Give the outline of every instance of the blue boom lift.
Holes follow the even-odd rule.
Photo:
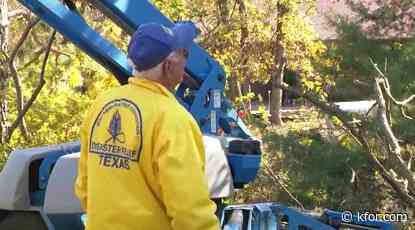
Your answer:
[[[196,44],[193,44],[186,68],[186,77],[176,93],[177,98],[195,118],[203,132],[207,157],[206,174],[212,199],[219,204],[222,198],[231,197],[234,188],[241,188],[255,178],[261,159],[260,143],[254,138],[233,109],[230,102],[223,94],[226,77],[223,68],[206,51]],[[82,221],[83,217],[78,200],[73,193],[73,185],[76,177],[80,146],[77,142],[13,151],[0,176],[0,230],[7,230],[79,230],[83,229]],[[132,71],[128,65],[125,53],[104,38],[88,25],[70,1],[48,0],[19,0],[22,4],[107,69],[112,72],[121,84],[125,84]],[[241,213],[243,218],[242,229],[263,230],[273,229],[306,230],[367,229],[395,229],[392,225],[382,222],[360,220],[355,216],[345,223],[340,213],[327,210],[319,214],[302,211],[276,203],[229,205],[219,215],[223,227],[235,212]],[[96,0],[92,2],[96,7],[128,33],[132,34],[141,23],[156,22],[170,27],[174,24],[147,0]],[[225,135],[216,135],[220,129]]]

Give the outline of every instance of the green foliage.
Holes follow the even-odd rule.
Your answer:
[[[402,209],[403,205],[397,203],[392,191],[371,164],[365,152],[347,135],[338,135],[339,130],[329,135],[324,131],[324,127],[317,125],[322,122],[311,118],[307,123],[286,123],[284,127],[277,130],[270,128],[260,120],[253,123],[261,129],[257,133],[261,135],[265,146],[263,164],[269,165],[291,192],[308,208],[323,207],[335,209],[358,210],[391,210],[398,211]],[[338,21],[339,41],[327,44],[328,50],[323,55],[320,72],[320,76],[327,74],[335,76],[337,92],[337,97],[331,99],[345,100],[374,98],[372,88],[374,76],[378,74],[371,64],[370,59],[374,60],[382,71],[386,74],[391,84],[392,92],[398,99],[403,99],[415,93],[414,86],[414,81],[411,75],[415,69],[415,58],[414,39],[409,37],[386,38],[362,29],[362,25],[342,19]],[[252,201],[277,200],[283,203],[296,204],[279,185],[272,180],[266,170],[262,169],[255,183],[251,184],[240,196],[241,202]],[[403,145],[402,156],[406,159],[411,159],[413,155],[415,126],[413,120],[402,119],[401,112],[395,108],[392,111],[393,130]],[[379,122],[369,118],[369,128],[365,130],[370,146],[380,149],[383,142],[377,140],[376,132],[379,128]],[[378,153],[377,157],[383,164],[388,165],[387,156]],[[362,88],[356,88],[355,80],[368,84]],[[408,114],[414,116],[414,108],[413,104],[408,107]],[[303,83],[311,89],[315,87],[316,82]],[[387,21],[381,17],[389,14],[380,14],[375,18]],[[365,17],[360,8],[356,12]],[[339,89],[345,93],[339,94]],[[322,86],[317,84],[317,88]]]
[[[240,106],[244,103],[249,103],[251,102],[254,97],[255,99],[255,94],[251,92],[246,95],[236,98],[236,99],[235,103],[237,107],[242,107]]]
[[[268,118],[270,114],[269,113],[269,112],[264,105],[260,105],[257,110],[259,117],[258,115],[258,119],[253,119],[253,126],[259,128],[259,129],[263,129],[269,125],[269,120]]]
[[[378,64],[380,68],[387,75],[392,87],[392,93],[398,97],[412,95],[415,91],[415,87],[412,74],[415,70],[415,41],[413,37],[405,37],[398,31],[380,34],[382,29],[372,30],[362,27],[362,24],[370,22],[373,28],[385,28],[391,25],[396,18],[389,17],[388,14],[378,14],[377,21],[372,21],[368,13],[369,9],[363,7],[357,8],[353,8],[357,14],[357,18],[354,22],[344,18],[337,19],[337,29],[339,36],[339,40],[331,48],[330,54],[332,59],[337,61],[338,67],[335,73],[338,91],[336,99],[340,100],[361,99],[367,98],[373,95],[373,87],[361,86],[354,84],[357,80],[373,85],[373,77],[378,74],[370,62],[371,58]],[[391,10],[387,4],[384,12]],[[382,6],[385,3],[378,3]],[[380,7],[379,11],[384,8]]]
[[[194,21],[201,28],[200,44],[217,60],[223,65],[227,76],[236,78],[241,82],[248,81],[252,82],[257,81],[265,82],[270,80],[272,75],[275,71],[275,63],[273,49],[275,45],[275,26],[279,21],[283,21],[283,31],[282,38],[287,54],[289,70],[300,72],[306,87],[321,92],[322,86],[318,81],[324,82],[329,80],[328,76],[320,76],[317,66],[323,61],[320,57],[325,51],[325,45],[320,41],[309,23],[305,20],[305,16],[314,14],[314,1],[283,0],[265,1],[258,1],[254,4],[249,1],[243,1],[245,8],[245,14],[239,10],[239,3],[231,1],[221,1],[225,3],[220,10],[217,0],[198,0],[190,2],[182,0],[171,0],[165,1],[153,0],[153,3],[174,21],[186,19]],[[277,9],[277,4],[281,4],[288,9],[288,13],[278,18]],[[300,6],[309,10],[301,11]],[[248,33],[242,32],[245,27]],[[221,14],[227,12],[226,16]]]
[[[1,170],[6,162],[8,157],[8,152],[9,154],[12,150],[11,146],[8,144],[3,144],[1,145],[0,146],[0,170]]]
[[[372,59],[389,80],[392,95],[399,100],[404,100],[415,93],[415,83],[413,76],[415,69],[415,43],[413,22],[415,18],[413,14],[408,15],[404,12],[415,10],[415,6],[413,1],[400,0],[391,2],[387,1],[374,0],[372,4],[377,5],[376,9],[367,5],[367,1],[347,1],[356,15],[354,21],[343,18],[337,21],[337,27],[339,38],[335,45],[331,48],[332,59],[336,60],[338,68],[336,68],[336,91],[333,100],[375,99],[374,84],[374,78],[379,74],[369,60]],[[407,161],[412,161],[413,153],[415,125],[414,121],[403,117],[400,110],[393,104],[391,110],[392,126],[393,132],[400,141],[403,159]],[[383,137],[378,135],[380,123],[373,118],[369,118],[370,123],[367,132],[368,143],[371,147],[378,150],[384,147]],[[378,159],[385,160],[383,164],[389,169],[392,164],[386,160],[390,156],[379,154]],[[412,100],[407,109],[407,113],[414,118],[414,103]],[[364,84],[355,84],[357,81]],[[403,17],[411,17],[406,19]]]
[[[191,9],[188,8],[184,1],[180,0],[172,0],[168,1],[158,0],[153,0],[152,3],[161,10],[164,15],[168,16],[171,20],[175,21],[179,21],[186,20],[190,15]],[[200,10],[196,10],[201,8],[197,7],[196,7],[193,9],[198,11],[194,12],[196,14],[201,14]],[[197,6],[195,5],[197,4],[192,4],[193,5]]]
[[[273,36],[268,38],[271,42],[269,47],[264,51],[269,52],[274,52],[273,47],[276,38],[283,41],[283,45],[286,52],[288,68],[287,69],[300,74],[302,86],[307,89],[317,92],[324,97],[323,86],[326,84],[331,84],[329,71],[325,73],[319,70],[322,67],[332,66],[328,57],[324,55],[327,49],[325,44],[317,38],[317,34],[309,22],[305,18],[314,15],[315,1],[302,1],[288,0],[284,1],[266,1],[267,10],[265,16],[268,21],[271,31],[266,34]],[[274,15],[278,7],[287,10],[283,15],[269,18],[269,15]],[[276,26],[279,22],[282,26],[282,34],[276,34]],[[275,63],[271,62],[270,73],[275,72]],[[273,57],[276,54],[270,53],[269,56]]]
[[[317,117],[313,115],[307,118],[308,122],[287,122],[285,127],[277,129],[266,127],[257,131],[263,135],[262,139],[265,147],[263,151],[263,164],[269,165],[287,187],[307,209],[312,209],[324,207],[339,210],[378,210],[383,207],[386,194],[382,193],[373,193],[373,191],[384,190],[383,185],[376,182],[378,178],[373,171],[373,167],[369,162],[368,158],[354,142],[346,137],[339,141],[332,142],[324,132]],[[272,180],[270,176],[262,166],[255,182],[247,186],[239,197],[239,202],[252,202],[272,200],[296,206],[296,204],[279,185]]]
[[[415,145],[415,121],[407,118],[403,118],[400,109],[395,108],[392,112],[392,117],[393,115],[394,119],[392,119],[392,129],[397,136],[402,142],[402,144],[407,145],[411,145],[413,148]],[[415,117],[415,106],[413,105],[409,105],[409,109],[407,109],[406,113],[412,115],[410,116]],[[414,152],[412,151],[408,151],[407,154],[408,152],[411,156]]]

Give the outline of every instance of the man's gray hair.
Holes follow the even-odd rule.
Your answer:
[[[136,77],[155,78],[157,78],[161,76],[162,74],[162,65],[164,61],[168,59],[173,60],[177,58],[177,53],[174,51],[168,55],[163,61],[154,67],[151,68],[147,70],[142,71],[138,71],[136,67],[136,66],[131,59],[128,59],[128,63],[133,69],[133,76]]]

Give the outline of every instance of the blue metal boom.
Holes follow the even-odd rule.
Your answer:
[[[230,101],[223,96],[226,77],[223,67],[198,45],[193,43],[186,67],[186,74],[193,79],[191,84],[182,83],[179,87],[176,96],[195,118],[204,133],[216,134],[220,128],[226,135],[241,138],[250,138],[251,134],[232,107]],[[70,40],[82,50],[114,74],[117,79],[121,84],[125,84],[132,73],[132,69],[128,66],[126,54],[90,27],[78,12],[72,10],[57,0],[18,0],[61,34]],[[94,2],[100,10],[131,35],[139,25],[148,22],[156,22],[170,27],[174,24],[147,0],[98,0]]]
[[[255,204],[230,205],[225,208],[221,220],[221,224],[223,228],[226,225],[235,211],[243,212],[242,224],[247,228],[243,229],[260,230],[335,230],[339,229],[362,230],[397,230],[397,227],[390,223],[378,221],[359,221],[357,216],[353,215],[351,219],[346,222],[342,219],[342,213],[329,210],[319,213],[304,211],[282,205],[278,203],[259,203]]]

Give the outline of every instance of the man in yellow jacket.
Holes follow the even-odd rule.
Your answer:
[[[193,40],[196,36],[196,29],[192,23],[181,23],[169,28],[153,23],[141,25],[132,37],[128,49],[129,62],[134,68],[134,76],[129,79],[129,84],[112,89],[100,96],[92,106],[85,119],[81,131],[81,154],[75,190],[87,215],[86,230],[219,230],[219,222],[214,214],[216,207],[210,199],[204,169],[205,154],[200,130],[194,119],[176,99],[172,91],[183,78],[187,55]]]

